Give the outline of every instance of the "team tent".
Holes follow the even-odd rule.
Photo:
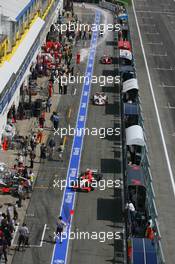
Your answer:
[[[127,128],[126,129],[126,145],[130,146],[132,145],[145,146],[145,141],[142,127],[138,125],[134,125],[132,126],[131,126]]]

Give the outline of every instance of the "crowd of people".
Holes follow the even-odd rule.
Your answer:
[[[17,250],[20,250],[20,246],[21,247],[29,246],[29,230],[25,223],[22,224],[22,226],[18,226],[19,225],[17,221],[18,219],[18,214],[17,210],[16,205],[8,204],[7,208],[5,213],[0,212],[0,264],[3,258],[6,264],[8,261],[8,251],[11,246],[13,237],[14,237],[16,227],[17,225],[19,234],[18,239]]]
[[[60,117],[57,111],[52,111],[53,101],[53,94],[55,89],[55,85],[58,85],[59,94],[67,94],[69,88],[67,83],[63,83],[61,79],[63,77],[73,76],[75,65],[80,63],[80,53],[77,54],[78,61],[73,63],[73,46],[77,44],[78,41],[89,39],[90,41],[93,32],[87,28],[73,32],[67,25],[67,31],[62,34],[57,31],[54,25],[51,26],[46,38],[46,43],[42,48],[43,55],[41,54],[38,56],[36,64],[32,64],[31,69],[30,68],[31,74],[29,82],[28,93],[30,96],[30,101],[32,102],[31,92],[30,89],[33,89],[33,83],[37,83],[38,78],[47,77],[47,97],[45,107],[37,118],[34,125],[37,129],[30,131],[28,135],[24,136],[17,135],[17,146],[18,154],[13,166],[10,170],[11,178],[12,180],[13,178],[14,190],[13,194],[17,197],[15,204],[9,204],[7,207],[6,213],[0,211],[0,262],[3,257],[7,264],[7,254],[12,242],[18,222],[18,211],[23,205],[23,200],[30,198],[30,193],[32,192],[35,179],[34,169],[34,165],[37,158],[39,147],[39,158],[41,163],[48,159],[53,159],[54,150],[57,148],[59,160],[62,160],[62,156],[64,148],[62,141],[58,147],[57,145],[54,136],[50,137],[46,145],[44,142],[44,131],[46,123],[46,112],[50,114],[50,120],[52,124],[53,131],[58,130],[60,123]],[[29,245],[29,229],[24,222],[18,229],[18,243],[17,250],[20,250],[20,248]],[[9,118],[13,118],[12,123],[16,123],[18,119],[23,119],[24,115],[24,110],[21,104],[17,110],[14,105]],[[56,235],[61,235],[65,224],[60,216],[57,225]],[[72,12],[70,22],[76,25],[79,21],[77,16]],[[48,42],[59,43],[59,45],[50,47]],[[57,22],[58,26],[62,21],[62,17],[59,15]],[[51,54],[52,59],[51,64],[49,60]]]
[[[11,246],[11,241],[15,230],[15,226],[17,223],[18,218],[18,214],[17,210],[16,205],[8,204],[6,211],[6,213],[2,213],[2,211],[0,211],[0,260],[3,254],[4,256],[5,262],[7,262],[7,248]]]

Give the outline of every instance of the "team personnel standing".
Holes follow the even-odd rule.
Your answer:
[[[24,224],[20,227],[19,228],[19,232],[18,245],[18,249],[17,247],[18,251],[19,251],[19,250],[21,246],[21,244],[23,248],[26,244],[28,247],[29,243],[29,230],[25,223],[22,223]]]
[[[60,239],[60,243],[62,243],[62,235],[64,231],[65,226],[66,228],[66,223],[63,221],[62,216],[59,216],[58,221],[57,219],[56,234],[55,242],[56,242],[56,238],[59,238]]]

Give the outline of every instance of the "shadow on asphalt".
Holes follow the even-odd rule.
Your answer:
[[[114,240],[114,243],[113,243],[109,245],[114,247],[114,258],[112,259],[107,259],[106,262],[114,264],[122,264],[124,263],[123,258],[123,234],[119,234],[121,235],[121,239],[119,240]]]
[[[118,111],[119,107],[119,102],[115,102],[111,104],[110,103],[106,104],[105,109],[105,114],[108,115],[118,115],[119,109]]]
[[[117,159],[121,158],[121,151],[115,151],[117,150],[113,151],[114,155],[114,158]]]
[[[106,41],[106,45],[109,46],[116,46],[116,44],[117,46],[116,41]]]
[[[101,173],[121,173],[121,161],[116,159],[101,159]]]
[[[112,225],[107,225],[108,227],[115,228],[121,228],[121,225],[120,224],[116,225],[118,224],[114,224]]]
[[[104,70],[102,71],[102,75],[108,77],[106,76],[110,76],[114,77],[119,74],[118,69],[114,69],[116,70]]]
[[[119,123],[115,123],[113,127],[112,126],[113,131],[111,134],[111,130],[108,129],[110,128],[106,128],[105,135],[106,133],[106,135],[105,139],[111,141],[120,142],[120,135],[118,135],[118,132],[120,132],[120,125]]]
[[[97,201],[97,220],[108,221],[110,221],[114,223],[120,223],[123,221],[121,213],[120,213],[122,209],[122,204],[121,197],[118,199],[117,200],[116,197],[113,199],[105,199],[99,198]],[[117,210],[114,209],[117,208]]]
[[[102,88],[102,92],[107,93],[118,93],[118,91],[115,86],[103,86]]]
[[[112,58],[112,63],[115,64],[119,64],[119,58],[115,57]]]

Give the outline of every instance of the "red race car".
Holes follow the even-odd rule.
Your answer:
[[[94,188],[93,183],[101,180],[102,178],[102,174],[98,173],[98,171],[96,170],[87,169],[84,173],[81,174],[79,178],[75,181],[72,181],[71,186],[74,191],[82,191],[89,192],[93,190],[94,190]]]
[[[112,64],[112,57],[105,55],[101,57],[100,62],[102,64]]]

